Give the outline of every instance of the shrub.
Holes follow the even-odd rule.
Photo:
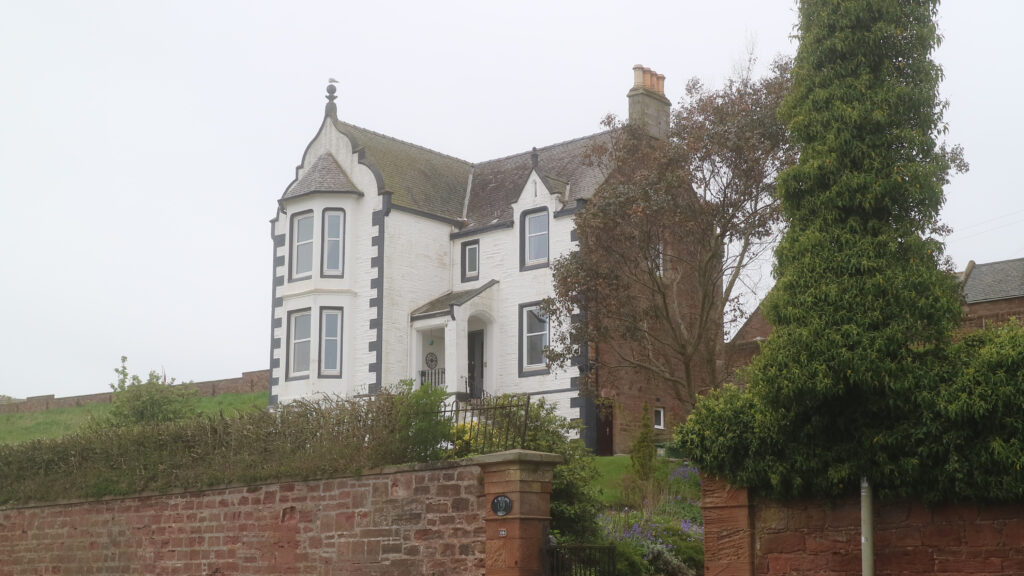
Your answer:
[[[581,426],[557,415],[555,406],[542,398],[530,403],[530,415],[526,438],[525,447],[530,450],[560,454],[566,460],[555,468],[551,496],[551,528],[569,542],[587,542],[596,539],[599,534],[597,519],[600,507],[597,491],[591,480],[598,474],[592,455],[577,436]]]
[[[900,406],[901,416],[886,422],[886,429],[874,437],[878,451],[887,455],[891,464],[886,475],[873,480],[873,487],[882,499],[915,497],[929,503],[954,502],[966,500],[1013,502],[1024,498],[1024,377],[1024,326],[1015,320],[998,327],[970,333],[948,347],[932,350],[927,371],[923,369],[913,391]],[[707,473],[724,477],[735,485],[755,488],[770,497],[852,495],[857,485],[848,481],[852,469],[848,461],[816,451],[816,447],[795,442],[792,427],[778,427],[778,418],[764,405],[762,389],[753,387],[745,391],[730,387],[708,394],[676,433],[676,441]],[[812,476],[803,472],[817,469],[821,473]]]
[[[112,392],[111,409],[106,417],[91,421],[89,427],[116,427],[176,421],[196,417],[198,413],[196,406],[196,391],[184,385],[176,386],[173,377],[169,383],[157,372],[151,370],[145,382],[137,375],[129,374],[126,363],[128,358],[122,355],[120,367],[114,370],[117,375],[117,382],[110,385]]]
[[[637,479],[642,482],[648,481],[652,478],[654,469],[654,460],[656,456],[656,450],[653,440],[653,427],[648,403],[644,403],[640,431],[633,443],[630,457],[633,473]]]
[[[326,398],[294,402],[272,411],[247,412],[231,418],[210,417],[109,427],[93,427],[65,437],[0,446],[0,505],[174,490],[196,489],[225,484],[308,479],[355,473],[380,466],[448,457],[450,424],[437,409],[445,394],[432,388],[414,390],[401,385],[386,393],[366,399]]]
[[[657,472],[647,484],[655,483],[661,487],[642,507],[627,507],[618,511],[606,511],[599,517],[603,537],[621,549],[634,552],[645,566],[644,570],[636,573],[653,574],[691,574],[703,567],[703,532],[701,512],[696,500],[699,495],[699,476],[692,466],[683,464],[666,473]]]

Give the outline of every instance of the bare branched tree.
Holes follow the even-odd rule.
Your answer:
[[[788,88],[790,61],[777,58],[764,78],[754,78],[752,59],[721,88],[712,90],[692,79],[680,106],[674,110],[668,139],[651,138],[640,126],[606,118],[611,137],[591,150],[591,161],[603,169],[606,181],[575,219],[581,248],[554,263],[556,296],[547,303],[547,311],[558,328],[548,355],[553,364],[562,365],[580,353],[580,343],[598,343],[600,354],[588,353],[594,369],[631,369],[670,384],[681,404],[692,407],[701,389],[718,385],[723,376],[718,366],[725,323],[744,317],[739,293],[756,261],[772,247],[783,225],[774,192],[776,176],[796,159],[784,126],[777,118],[777,109]]]

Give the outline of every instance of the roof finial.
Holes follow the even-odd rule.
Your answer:
[[[329,83],[326,89],[327,93],[326,98],[328,102],[325,108],[325,115],[331,116],[333,118],[337,119],[337,104],[334,102],[337,97],[335,94],[337,90],[336,86],[334,84],[338,81],[330,77]]]
[[[536,169],[538,165],[539,155],[536,147],[532,147],[531,160],[533,169]]]

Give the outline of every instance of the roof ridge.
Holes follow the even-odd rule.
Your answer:
[[[1024,261],[1024,257],[1018,257],[1020,258],[1015,258],[990,262],[980,263],[975,262],[975,267],[982,266],[997,264],[1002,264],[1020,261]]]
[[[417,144],[379,132],[345,121],[338,119],[334,121],[349,126],[377,136],[403,144],[463,163],[470,167],[474,165],[472,162]]]
[[[614,130],[604,130],[587,135],[578,137],[544,146],[536,149],[537,153],[544,150],[584,140],[605,134],[611,133]],[[479,162],[474,165],[476,166],[492,162],[500,161],[527,154],[531,154],[534,150],[527,150],[527,151],[515,153],[508,155]]]

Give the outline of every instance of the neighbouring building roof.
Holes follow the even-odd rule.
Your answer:
[[[308,169],[302,177],[287,189],[283,197],[289,198],[315,192],[351,192],[363,195],[361,191],[354,185],[331,153],[324,153],[314,161],[313,165]]]
[[[392,204],[454,220],[462,219],[467,184],[472,166],[469,162],[338,120],[333,119],[336,128],[352,140],[355,152],[362,147],[370,164],[378,170],[386,190],[392,193]]]
[[[1020,297],[1024,297],[1024,258],[980,264],[969,264],[967,269],[961,275],[966,277],[963,290],[965,299],[968,304],[978,302]]]
[[[478,288],[461,291],[455,291],[449,292],[413,310],[410,315],[413,320],[432,317],[450,313],[453,306],[461,306],[468,302],[492,286],[498,284],[498,280],[492,279]]]

